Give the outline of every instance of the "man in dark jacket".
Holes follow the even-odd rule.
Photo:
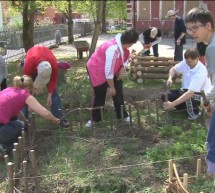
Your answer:
[[[175,20],[174,29],[175,48],[174,55],[174,61],[182,61],[183,59],[183,45],[186,44],[186,36],[185,38],[186,30],[186,26],[185,26],[183,18],[177,15],[175,10],[170,10],[166,13],[168,14],[164,17],[173,20]]]
[[[161,41],[161,31],[155,27],[150,27],[150,28],[146,30],[142,33],[139,36],[139,40],[142,44],[143,46],[143,50],[139,53],[143,53],[145,55],[150,55],[150,49],[152,46],[153,50],[154,56],[157,57],[159,56],[158,49],[158,43],[162,42]]]

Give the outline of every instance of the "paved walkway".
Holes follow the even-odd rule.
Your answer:
[[[164,57],[173,57],[174,55],[174,42],[173,38],[162,38],[162,40],[160,44],[159,45],[159,56]],[[53,51],[57,58],[58,55],[62,55],[62,53],[68,54],[72,56],[76,56],[76,50],[72,45],[64,44],[65,45],[60,45],[59,48],[53,50]],[[114,37],[115,37],[116,34],[101,34],[98,39],[97,46],[97,47],[108,40]],[[195,41],[191,39],[187,39],[187,43],[188,44],[184,45],[184,52],[187,48],[192,47],[196,47],[196,45]],[[140,42],[139,41],[131,47],[130,46],[130,50],[135,49],[138,53],[142,48],[142,46]],[[93,35],[87,35],[89,36],[79,37],[75,40],[84,40],[91,44],[92,36]],[[87,57],[86,53],[84,51],[83,56],[83,57]]]

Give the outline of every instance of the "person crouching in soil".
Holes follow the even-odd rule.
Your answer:
[[[35,97],[31,95],[33,87],[33,82],[30,76],[25,75],[21,77],[19,76],[14,77],[13,82],[13,86],[7,88],[0,92],[0,99],[1,97],[0,104],[0,142],[1,146],[9,152],[13,149],[13,143],[16,142],[21,133],[22,129],[25,128],[25,123],[27,120],[21,111],[22,108],[27,104],[31,110],[38,114],[42,117],[50,121],[54,124],[58,125],[60,123],[60,119],[57,118],[37,101]]]

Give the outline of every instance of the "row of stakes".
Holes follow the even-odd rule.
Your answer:
[[[190,176],[190,178],[186,172],[185,174],[184,172],[183,177],[179,177],[178,170],[177,172],[176,164],[172,161],[174,160],[169,160],[169,179],[168,181],[171,186],[173,178],[177,178],[176,179],[179,185],[179,188],[178,189],[180,193],[182,191],[184,193],[188,193],[190,192],[186,189],[188,189],[188,185],[189,179],[196,179],[200,177],[201,175],[202,161],[201,159],[197,159],[196,175],[194,176]],[[204,193],[202,192],[201,192],[199,193]],[[182,178],[182,183],[181,181]]]
[[[24,192],[28,192],[28,177],[27,171],[28,163],[26,159],[27,157],[28,152],[30,156],[30,160],[32,167],[33,177],[35,184],[35,188],[36,192],[40,192],[40,187],[39,182],[37,177],[38,173],[36,161],[35,151],[29,149],[31,148],[26,146],[29,145],[33,145],[34,138],[34,134],[36,130],[35,125],[35,115],[36,114],[32,113],[31,120],[31,124],[29,124],[28,135],[26,135],[26,133],[23,129],[22,134],[18,139],[18,143],[14,143],[14,148],[12,152],[13,154],[13,162],[10,162],[9,159],[8,155],[5,155],[4,157],[7,168],[8,180],[8,193],[13,193],[16,188],[15,189],[16,181],[16,177],[22,173],[23,177],[22,176],[23,182]],[[136,103],[135,108],[137,112],[137,122],[138,126],[142,126],[141,113],[140,103]],[[83,126],[82,113],[84,109],[78,108],[79,109],[74,109],[69,111],[65,113],[64,117],[70,114],[70,113],[78,111],[80,116],[80,127],[83,128]],[[156,118],[157,124],[160,120],[159,115],[159,100],[157,99],[154,101],[154,105],[156,109]],[[87,108],[88,112],[89,110],[91,111],[95,109],[99,109],[101,113],[102,122],[103,122],[104,116],[104,107],[99,107],[95,108]],[[151,114],[151,110],[150,110],[152,105],[150,101],[147,101],[146,104],[148,111],[148,116],[152,115]],[[128,105],[130,120],[130,126],[132,126],[132,109],[130,104]],[[113,113],[111,113],[111,127],[113,130]],[[121,106],[121,112],[122,118],[121,118],[123,121],[123,106]],[[168,112],[165,111],[166,115],[166,121],[168,118]],[[124,125],[123,122],[120,123],[121,127],[125,126]],[[20,166],[22,167],[22,171],[20,173]],[[91,127],[93,128],[93,123]],[[92,121],[92,116],[91,119]]]
[[[13,161],[11,161],[10,162],[8,154],[4,155],[4,158],[7,169],[8,182],[7,193],[21,192],[16,188],[16,187],[20,179],[23,186],[23,192],[25,193],[29,192],[29,179],[33,179],[34,181],[35,187],[35,191],[39,193],[40,191],[41,193],[40,186],[37,176],[38,176],[38,171],[35,150],[28,149],[33,145],[34,138],[35,124],[35,115],[33,112],[31,118],[31,123],[29,123],[29,127],[26,135],[26,131],[22,130],[20,135],[22,136],[18,137],[18,142],[13,144],[14,146],[13,150],[12,151],[12,157]],[[29,166],[31,166],[31,168],[32,174],[29,173],[30,169]],[[31,164],[29,164],[27,160],[29,160]],[[28,176],[32,175],[32,177],[31,178]]]

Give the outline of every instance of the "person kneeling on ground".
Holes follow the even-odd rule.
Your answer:
[[[201,100],[201,96],[200,91],[202,90],[206,91],[210,89],[211,88],[211,84],[206,67],[199,61],[199,51],[194,48],[189,48],[191,49],[187,49],[184,55],[185,59],[180,62],[170,69],[169,73],[169,77],[167,81],[167,86],[171,86],[173,82],[173,78],[176,74],[177,73],[181,73],[182,75],[182,87],[181,89],[171,90],[167,93],[168,101],[164,102],[164,109],[167,110],[173,109],[174,107],[179,110],[186,110],[190,119],[193,120],[199,117],[200,113],[199,108]],[[166,101],[165,100],[164,92],[161,96],[162,101]]]
[[[130,53],[128,49],[132,45],[137,42],[139,35],[137,31],[132,29],[126,31],[121,34],[117,34],[115,38],[108,41],[102,44],[92,55],[87,63],[87,69],[93,89],[94,93],[93,108],[104,106],[105,102],[106,94],[108,86],[109,88],[109,93],[112,97],[116,113],[118,119],[124,118],[124,122],[128,124],[130,123],[130,118],[127,113],[124,106],[123,89],[123,79],[126,73],[126,69],[125,69],[128,64]],[[95,123],[101,121],[101,116],[100,109],[92,109],[92,118]],[[92,123],[90,119],[86,124],[86,127],[91,127]],[[121,114],[121,106],[123,106],[123,117]]]
[[[27,120],[20,110],[27,104],[31,110],[38,114],[44,118],[51,121],[55,124],[59,124],[61,120],[57,118],[50,112],[39,103],[30,93],[32,92],[33,84],[31,77],[25,75],[21,77],[19,76],[14,77],[13,82],[13,87],[9,87],[0,92],[0,99],[1,97],[0,104],[0,143],[9,153],[13,148],[13,143],[16,142],[21,133],[22,129],[26,127],[23,121],[19,120],[18,116],[25,121]]]

